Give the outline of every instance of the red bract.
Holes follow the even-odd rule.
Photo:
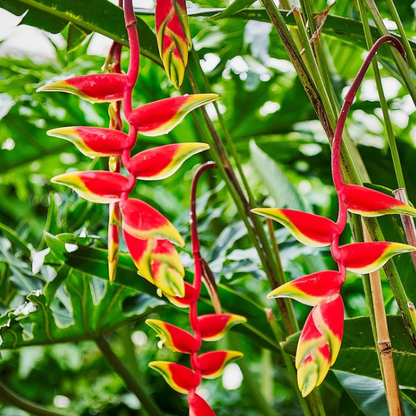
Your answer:
[[[377,50],[384,41],[393,41],[397,47],[398,41],[390,36],[385,36],[375,43],[358,76],[346,96],[335,131],[332,152],[332,175],[338,198],[339,206],[338,219],[336,223],[328,219],[307,213],[284,209],[255,209],[253,212],[273,219],[286,226],[297,239],[306,245],[319,246],[331,245],[331,253],[338,266],[338,271],[324,271],[305,276],[278,287],[269,294],[267,298],[289,297],[314,307],[306,321],[299,340],[296,356],[296,366],[298,370],[298,384],[303,396],[307,395],[317,386],[321,384],[330,368],[334,364],[339,352],[343,333],[344,307],[340,292],[341,286],[345,280],[347,269],[357,273],[370,273],[381,267],[394,255],[416,250],[416,248],[408,245],[388,242],[378,242],[356,243],[339,247],[338,240],[346,225],[347,211],[369,217],[391,214],[416,215],[416,210],[392,197],[361,186],[345,184],[342,176],[340,160],[342,133],[348,112],[362,78]]]
[[[239,315],[231,314],[211,314],[199,317],[199,327],[201,334],[203,340],[208,341],[217,341],[224,337],[230,328],[237,324],[244,323],[247,321],[245,317]]]
[[[125,91],[126,85],[126,76],[121,74],[94,74],[71,78],[63,81],[58,81],[41,87],[36,91],[41,92],[47,91],[50,92],[64,92],[76,95],[90,102],[105,102],[121,100]]]
[[[332,241],[337,232],[337,228],[335,223],[327,218],[303,212],[287,209],[269,209],[253,209],[252,211],[258,214],[272,219],[287,227],[294,237],[304,244],[319,247],[329,245]]]
[[[344,206],[351,212],[367,217],[375,217],[390,214],[400,214],[416,216],[416,209],[400,201],[393,197],[371,189],[356,185],[344,185],[339,192],[339,195]]]
[[[51,130],[47,132],[48,135],[64,139],[71,142],[85,155],[89,157],[103,157],[108,156],[121,155],[127,144],[127,140],[128,136],[124,132],[106,128],[84,127],[65,127]]]
[[[201,374],[203,378],[210,379],[214,379],[220,376],[223,372],[226,366],[231,363],[243,357],[243,353],[236,351],[212,351],[198,356],[199,369],[201,370]]]
[[[137,179],[146,180],[157,180],[166,178],[175,173],[188,158],[202,151],[209,149],[209,145],[202,143],[181,143],[162,146],[155,148],[146,150],[134,156],[131,160],[131,172]]]
[[[99,203],[108,203],[118,201],[122,198],[123,194],[130,191],[128,178],[118,173],[105,171],[89,171],[85,172],[73,172],[60,175],[53,178],[52,182],[70,187],[76,191],[80,196],[89,201]]]
[[[132,111],[129,118],[129,122],[134,125],[139,133],[148,136],[156,136],[166,134],[179,124],[188,113],[195,109],[218,99],[220,97],[216,94],[194,94],[168,98],[141,106]]]
[[[188,396],[188,401],[190,409],[190,413],[189,416],[215,416],[215,414],[211,408],[206,402],[206,401],[196,394],[193,394]]]

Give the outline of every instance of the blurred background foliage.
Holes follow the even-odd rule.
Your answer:
[[[82,415],[136,415],[141,404],[106,363],[93,341],[85,340],[85,330],[106,332],[114,349],[147,388],[166,415],[186,415],[184,398],[171,390],[160,377],[147,369],[147,362],[157,359],[184,360],[166,349],[157,350],[155,337],[143,322],[147,315],[160,316],[186,328],[187,316],[156,298],[151,288],[129,283],[137,279],[127,256],[122,257],[125,266],[117,278],[127,282],[124,288],[108,286],[100,250],[106,247],[108,207],[88,203],[69,190],[50,184],[51,177],[72,170],[106,169],[107,160],[92,160],[79,153],[71,144],[46,135],[47,129],[75,125],[108,126],[108,105],[86,103],[71,95],[35,93],[38,87],[50,81],[101,71],[105,58],[95,54],[92,45],[101,35],[87,34],[82,44],[70,52],[67,47],[68,25],[59,35],[43,34],[54,50],[52,58],[7,48],[8,37],[0,45],[0,273],[0,321],[3,344],[0,365],[1,381],[23,396],[38,403]],[[188,3],[195,52],[215,92],[221,94],[220,106],[259,206],[299,208],[335,219],[337,208],[330,173],[330,152],[324,132],[279,39],[269,22],[233,18],[216,21],[197,16],[201,8],[225,8],[228,2],[200,0]],[[265,300],[269,287],[242,222],[220,178],[215,173],[205,176],[198,203],[201,239],[204,254],[218,282],[241,296],[248,296],[260,320],[263,308],[275,308],[274,302]],[[276,415],[302,415],[280,355],[269,344],[259,348],[258,340],[245,329],[230,334],[221,346],[240,349],[246,354],[243,364],[232,364],[220,379],[203,383],[203,393],[219,415],[259,416],[258,395],[262,396]],[[378,97],[370,69],[356,100],[347,127],[362,156],[372,182],[393,189],[397,188]],[[192,268],[189,241],[189,197],[191,178],[197,166],[210,158],[209,152],[191,159],[171,178],[158,182],[140,182],[133,194],[150,203],[173,221],[188,243],[181,254],[185,267]],[[384,415],[386,410],[380,381],[332,371],[320,389],[328,415]],[[393,66],[383,56],[382,77],[411,201],[416,202],[416,174],[414,169],[416,134],[414,107]],[[323,32],[333,83],[339,100],[361,65],[365,52],[346,30],[336,36]],[[310,249],[296,242],[284,228],[275,227],[287,279],[334,267],[328,250]],[[138,105],[177,94],[159,66],[143,56],[134,101]],[[166,143],[201,140],[190,117],[168,135],[159,138],[139,137],[135,151]],[[367,314],[360,276],[350,274],[343,288],[347,319]],[[59,258],[59,240],[45,240],[44,229],[52,235],[65,234],[61,241],[86,246],[84,258],[74,258],[81,270],[64,270],[66,257]],[[64,345],[43,339],[33,328],[33,322],[43,325],[38,311],[48,307],[49,317],[65,328]],[[410,0],[396,2],[409,39],[415,35],[415,10]],[[356,2],[342,0],[331,9],[331,15],[360,20]],[[88,297],[93,316],[81,323],[88,312],[76,305],[75,287]],[[396,262],[409,286],[414,275],[407,256]],[[395,217],[384,225],[396,242],[404,238]],[[383,288],[389,314],[398,311],[384,275]],[[0,414],[16,416],[27,414],[1,401]],[[386,5],[380,0],[379,8],[390,30],[396,30]],[[0,0],[2,19],[12,19],[11,2]],[[407,414],[415,414],[412,390],[405,390]],[[305,320],[310,308],[294,304],[300,324]],[[106,305],[114,290],[121,292],[118,305]],[[323,10],[328,4],[323,0],[315,0],[314,11]],[[210,106],[207,111],[222,134],[215,112]],[[142,18],[153,28],[153,17],[141,10]],[[123,64],[129,61],[127,48],[123,50]],[[400,371],[409,371],[413,361],[408,361]],[[47,298],[43,289],[48,287],[53,295]],[[348,232],[342,237],[346,243],[352,238]],[[416,388],[414,380],[404,387]],[[183,90],[192,92],[188,81]],[[227,309],[227,296],[222,302]]]

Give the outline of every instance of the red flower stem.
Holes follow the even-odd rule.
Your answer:
[[[191,190],[191,201],[190,218],[191,234],[192,252],[194,259],[194,275],[193,286],[196,292],[195,301],[190,306],[190,323],[196,339],[199,344],[201,341],[201,334],[197,311],[197,304],[201,289],[202,275],[202,268],[200,250],[200,245],[197,225],[196,202],[196,198],[198,183],[201,176],[206,170],[218,168],[215,162],[208,162],[199,167],[193,178]],[[198,361],[198,352],[191,353],[191,365],[199,380],[198,386],[202,379]],[[188,400],[192,399],[195,393],[196,387],[188,394]]]
[[[349,90],[345,97],[344,101],[336,127],[334,134],[333,147],[332,168],[333,182],[338,193],[345,183],[342,177],[340,161],[342,136],[348,114],[358,90],[369,67],[380,46],[386,42],[392,43],[399,51],[406,60],[406,55],[403,47],[399,41],[395,37],[387,35],[378,39],[371,48],[365,60]]]
[[[334,185],[338,196],[339,209],[337,223],[337,232],[331,244],[331,254],[338,265],[339,271],[344,280],[346,276],[346,268],[340,260],[339,241],[339,237],[345,228],[347,220],[347,208],[341,199],[341,191],[345,183],[342,176],[340,160],[341,152],[342,135],[348,114],[360,86],[368,69],[378,50],[384,43],[391,42],[400,52],[405,59],[405,52],[403,46],[394,36],[386,35],[377,40],[371,48],[358,73],[344,99],[344,101],[336,127],[334,134],[332,153],[332,173]]]
[[[131,152],[137,140],[137,129],[130,123],[129,118],[132,111],[132,98],[133,90],[139,74],[140,56],[140,48],[138,34],[136,26],[136,19],[133,8],[132,0],[124,0],[124,12],[126,27],[128,32],[130,52],[130,58],[126,85],[123,97],[123,107],[124,115],[129,124],[129,130],[127,146],[122,155],[123,164],[129,173],[129,182],[128,191],[124,193],[122,198],[123,200],[127,199],[130,192],[134,189],[136,182],[136,178],[131,172],[131,166],[130,162],[131,158]],[[120,4],[123,2],[119,0]]]

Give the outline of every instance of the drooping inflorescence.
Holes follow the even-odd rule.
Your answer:
[[[197,309],[197,303],[200,295],[203,269],[197,226],[196,207],[196,191],[199,178],[204,171],[215,167],[215,163],[209,162],[200,167],[196,173],[193,181],[191,195],[191,213],[190,213],[192,248],[194,260],[194,278],[192,284],[185,283],[185,296],[174,300],[177,306],[184,308],[189,308],[190,325],[194,333],[193,335],[186,331],[171,324],[156,319],[149,319],[145,322],[157,332],[157,336],[160,337],[159,347],[165,346],[174,352],[179,352],[190,355],[192,370],[184,366],[172,362],[158,361],[150,363],[149,366],[160,373],[174,390],[187,395],[190,409],[190,416],[215,416],[214,412],[202,397],[196,391],[201,382],[202,378],[213,379],[221,375],[226,365],[242,357],[242,353],[235,351],[213,351],[198,355],[202,341],[217,341],[224,337],[228,330],[235,325],[246,322],[246,317],[227,313],[218,313],[198,316]]]
[[[167,134],[191,111],[218,98],[217,94],[201,94],[178,96],[146,104],[134,109],[132,107],[132,95],[139,73],[140,50],[135,18],[131,0],[126,0],[124,10],[130,45],[130,60],[127,74],[121,73],[120,64],[121,46],[114,44],[112,50],[113,70],[108,73],[86,75],[52,83],[42,87],[37,91],[60,91],[74,94],[90,102],[111,102],[110,117],[112,124],[109,128],[104,128],[77,126],[60,128],[49,131],[47,134],[70,141],[84,154],[90,157],[110,157],[110,171],[71,172],[52,178],[53,182],[71,187],[82,197],[93,202],[110,204],[109,242],[109,279],[112,283],[116,277],[116,271],[120,221],[122,226],[124,238],[139,274],[154,284],[168,297],[181,297],[185,296],[184,270],[174,244],[184,246],[183,239],[171,223],[160,213],[142,200],[128,198],[138,180],[157,180],[165,178],[175,173],[187,158],[209,148],[206,143],[181,143],[157,147],[140,152],[132,157],[131,153],[136,143],[137,135],[154,136]],[[121,105],[129,127],[129,134],[123,133],[120,109]],[[122,165],[129,172],[128,178],[120,173]]]
[[[392,242],[374,242],[356,243],[339,246],[339,238],[346,226],[348,211],[366,217],[375,217],[387,214],[399,214],[416,216],[416,209],[390,196],[362,186],[346,184],[342,176],[341,167],[341,150],[342,134],[348,113],[358,89],[371,62],[380,46],[386,42],[390,42],[404,55],[403,47],[397,39],[391,36],[384,36],[375,43],[365,60],[357,76],[346,95],[334,135],[332,154],[332,175],[339,203],[338,220],[334,222],[326,218],[312,214],[286,209],[255,209],[254,212],[277,221],[289,229],[295,238],[304,244],[317,247],[330,246],[332,255],[338,266],[338,271],[324,271],[305,276],[278,287],[269,294],[268,298],[288,297],[314,307],[306,321],[299,340],[295,362],[298,372],[298,384],[303,396],[308,395],[315,387],[320,385],[337,358],[340,349],[343,334],[344,308],[340,290],[346,278],[346,270],[363,274],[370,273],[380,268],[394,255],[414,251],[416,247]]]

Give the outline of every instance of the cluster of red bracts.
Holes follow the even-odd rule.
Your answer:
[[[286,227],[296,239],[306,245],[321,247],[330,245],[332,255],[338,266],[338,271],[324,271],[305,276],[278,287],[269,294],[268,298],[288,297],[314,307],[306,321],[299,340],[295,362],[298,372],[298,384],[303,396],[308,395],[315,387],[320,385],[336,359],[340,350],[343,332],[344,310],[340,289],[346,278],[346,270],[362,274],[370,273],[382,267],[392,256],[416,250],[416,248],[408,245],[391,242],[375,242],[355,243],[342,246],[338,245],[339,237],[345,228],[347,219],[347,212],[358,214],[365,217],[375,217],[387,214],[398,214],[416,216],[416,209],[388,195],[362,186],[345,184],[341,173],[340,156],[342,133],[347,115],[358,87],[354,82],[341,111],[341,116],[335,131],[332,156],[332,174],[339,202],[339,210],[337,222],[312,214],[286,209],[253,209],[254,212],[277,221]],[[370,53],[370,57],[374,56],[376,49],[384,42],[390,40],[385,37],[380,39]],[[365,72],[370,62],[365,62],[360,73]]]
[[[136,143],[138,133],[147,136],[156,136],[169,133],[189,112],[218,98],[217,94],[200,94],[179,96],[143,105],[132,110],[132,92],[138,75],[139,63],[139,46],[131,0],[126,0],[125,5],[125,16],[130,40],[131,58],[128,74],[123,75],[119,69],[111,73],[81,76],[43,86],[37,91],[61,91],[74,94],[90,102],[110,102],[110,128],[84,127],[76,126],[50,130],[48,134],[71,142],[87,157],[110,157],[110,171],[70,172],[53,178],[53,182],[71,187],[82,197],[92,202],[110,204],[109,243],[109,279],[112,283],[116,276],[120,223],[125,241],[139,274],[156,286],[172,303],[181,308],[190,308],[190,320],[194,335],[168,323],[152,319],[146,321],[157,333],[160,338],[159,346],[164,345],[173,351],[190,354],[192,369],[170,362],[154,362],[149,365],[162,374],[171,387],[181,393],[187,394],[191,416],[216,416],[205,400],[195,392],[202,378],[212,379],[221,375],[226,365],[242,356],[238,351],[215,351],[197,355],[203,341],[215,341],[221,339],[232,326],[247,321],[244,317],[225,313],[211,314],[198,317],[196,308],[201,286],[201,267],[196,267],[193,285],[184,281],[184,269],[174,245],[185,246],[182,237],[172,224],[159,212],[143,201],[129,198],[137,180],[158,180],[166,178],[175,173],[186,159],[210,147],[203,143],[184,143],[161,146],[143,151],[131,157],[131,152]],[[158,0],[156,7],[156,24],[161,55],[168,75],[176,87],[181,85],[187,60],[187,47],[185,37],[191,44],[184,1]],[[129,134],[123,133],[120,111],[121,100],[126,120],[129,125]],[[120,173],[122,165],[129,172],[128,178]],[[120,58],[120,48],[115,60]]]

